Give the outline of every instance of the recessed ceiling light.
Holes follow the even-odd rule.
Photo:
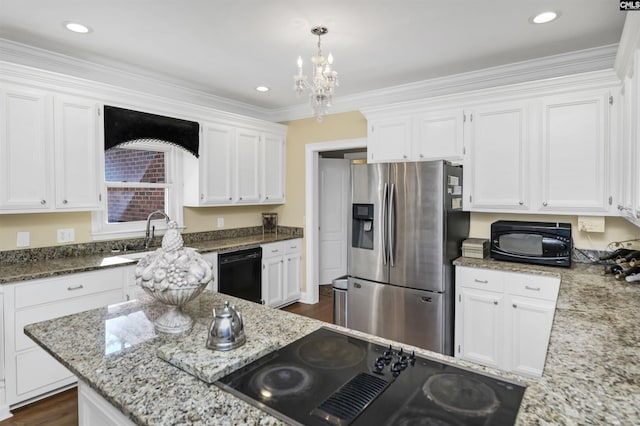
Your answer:
[[[547,11],[538,14],[529,19],[531,20],[530,21],[535,24],[541,24],[550,22],[554,20],[559,16],[559,12],[551,11]]]
[[[260,92],[267,92],[271,89],[269,87],[263,86],[259,86],[254,89]]]
[[[88,27],[79,23],[67,21],[63,23],[64,27],[68,30],[72,32],[85,34],[91,32],[91,29]]]

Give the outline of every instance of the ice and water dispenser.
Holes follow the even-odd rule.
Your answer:
[[[352,247],[367,249],[373,250],[374,232],[374,208],[373,204],[353,204],[352,209]]]

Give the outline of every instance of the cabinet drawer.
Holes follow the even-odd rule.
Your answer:
[[[516,273],[505,273],[504,282],[506,292],[510,294],[521,296],[553,301],[557,300],[560,282],[560,279],[555,277],[540,276]]]
[[[118,289],[122,289],[123,285],[123,270],[119,268],[114,268],[105,270],[71,274],[59,277],[42,280],[36,280],[18,285],[15,290],[15,309],[82,296],[104,291]]]
[[[34,349],[17,355],[15,359],[16,365],[16,395],[21,396],[29,392],[38,391],[36,394],[43,393],[58,387],[72,383],[76,380],[74,375],[51,356],[43,350],[39,348]]]
[[[281,242],[271,243],[262,245],[261,244],[262,250],[262,258],[268,258],[277,256],[281,256],[285,254],[285,245],[286,241]]]
[[[50,304],[46,304],[16,311],[15,316],[15,350],[18,351],[30,348],[37,344],[23,333],[24,327],[26,325],[80,312],[121,302],[123,298],[122,288],[119,289],[86,296],[81,298],[75,298]]]
[[[504,288],[503,277],[503,272],[494,270],[462,267],[456,267],[456,285],[464,287],[486,290],[498,292],[502,292]]]
[[[285,254],[298,253],[300,253],[302,248],[302,240],[300,239],[294,239],[292,240],[288,240],[283,242],[283,243],[285,247]]]

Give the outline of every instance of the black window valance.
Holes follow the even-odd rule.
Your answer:
[[[180,147],[193,154],[196,158],[199,157],[199,124],[195,122],[115,107],[104,105],[105,151],[119,145],[141,140],[154,140],[172,144]]]

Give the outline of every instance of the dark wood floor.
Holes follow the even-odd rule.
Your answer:
[[[74,388],[12,411],[13,417],[0,422],[0,426],[78,426],[77,399],[77,390]],[[320,286],[319,303],[314,305],[299,303],[295,303],[284,308],[283,310],[327,322],[332,322],[333,297],[330,284],[329,286]]]

